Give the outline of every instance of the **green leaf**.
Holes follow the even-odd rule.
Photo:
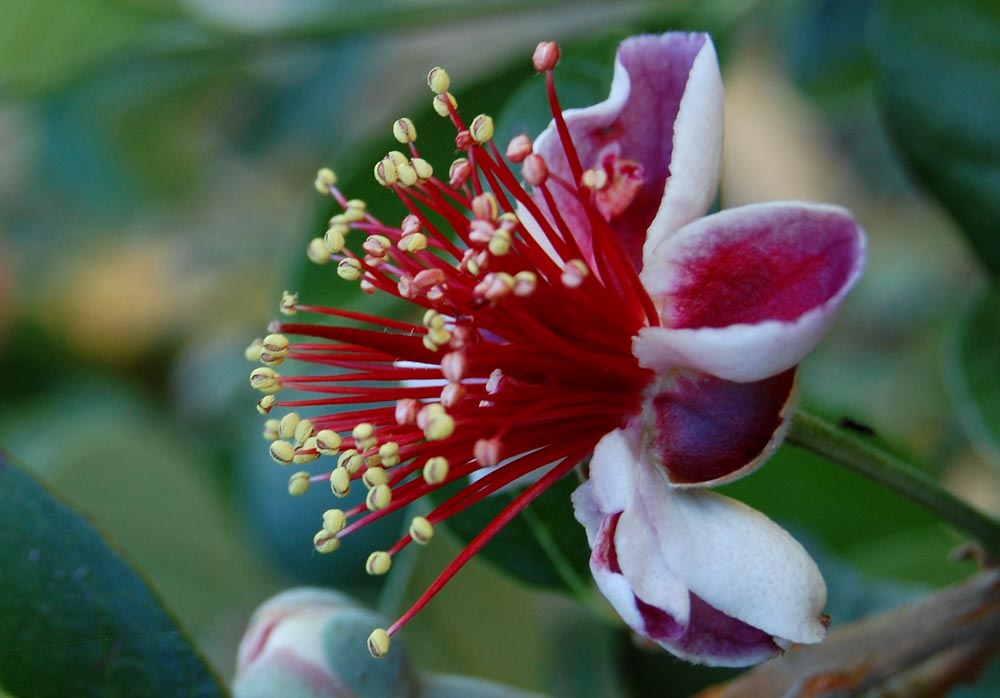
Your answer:
[[[971,442],[983,459],[1000,468],[1000,293],[992,292],[983,294],[972,303],[963,314],[948,345],[945,357],[945,378],[954,409]]]
[[[105,696],[187,696],[210,697],[228,694],[147,585],[81,515],[49,494],[40,484],[0,453],[0,648],[0,684],[13,695],[46,698]]]
[[[576,477],[568,475],[553,485],[517,517],[503,528],[486,546],[479,555],[507,573],[529,584],[583,594],[589,586],[589,547],[584,529],[574,518],[570,495],[579,483]],[[517,493],[502,493],[485,499],[466,511],[448,520],[448,528],[464,542],[470,541],[512,502]]]
[[[986,269],[995,277],[1000,277],[1000,132],[996,122],[1000,109],[1000,4],[992,0],[961,0],[945,3],[916,0],[885,0],[879,7],[873,23],[872,49],[878,68],[880,89],[888,128],[916,177],[952,214]]]

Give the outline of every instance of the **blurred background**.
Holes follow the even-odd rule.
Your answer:
[[[431,66],[445,65],[465,113],[491,112],[505,136],[544,127],[546,109],[529,54],[540,39],[560,40],[565,60],[556,74],[566,105],[585,105],[607,94],[615,45],[628,34],[676,29],[708,30],[719,48],[726,88],[726,147],[722,207],[779,198],[834,202],[852,209],[869,232],[870,262],[837,327],[802,369],[802,400],[820,412],[869,425],[897,449],[927,464],[948,486],[984,509],[1000,515],[997,447],[967,408],[969,387],[954,357],[962,351],[963,312],[985,285],[978,264],[947,212],[917,191],[881,121],[876,69],[865,42],[874,0],[635,0],[626,2],[218,0],[0,0],[0,373],[0,446],[90,516],[148,578],[222,675],[231,676],[237,642],[253,608],[279,589],[298,584],[336,585],[390,615],[404,609],[458,550],[446,539],[406,559],[384,585],[361,569],[372,540],[319,559],[310,542],[328,492],[293,499],[285,494],[286,474],[268,458],[242,349],[274,318],[282,289],[298,290],[311,302],[352,303],[351,286],[305,261],[305,243],[322,232],[333,207],[311,187],[317,167],[335,167],[349,196],[361,196],[385,219],[397,220],[395,201],[369,181],[371,164],[392,147],[391,120],[407,114],[417,121],[423,154],[441,168],[454,150],[431,107],[424,76]],[[728,675],[691,669],[633,644],[626,634],[557,592],[530,587],[477,559],[406,630],[420,667],[486,677],[554,695],[650,695],[641,688],[670,680],[680,694]],[[829,464],[787,447],[760,474],[727,489],[797,532],[822,562],[836,623],[891,606],[971,573],[972,564],[949,562],[948,553],[961,539],[916,507]]]

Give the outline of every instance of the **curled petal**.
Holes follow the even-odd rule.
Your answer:
[[[694,368],[731,381],[755,381],[794,367],[811,351],[833,322],[837,308],[860,275],[864,260],[864,235],[853,218],[840,207],[798,203],[773,203],[741,207],[711,215],[686,226],[656,248],[656,261],[645,268],[641,276],[648,291],[661,304],[663,327],[643,328],[635,340],[633,349],[642,366],[662,373],[678,367]]]
[[[649,398],[645,411],[644,450],[650,461],[664,472],[674,486],[715,486],[743,477],[762,465],[774,452],[787,430],[795,384],[795,369],[760,381],[741,383],[727,381],[703,374],[677,375],[661,382],[661,389]]]
[[[583,168],[614,169],[609,162],[639,164],[642,186],[631,189],[626,207],[615,206],[611,224],[638,270],[662,238],[705,212],[714,198],[720,171],[722,128],[722,86],[714,47],[708,35],[673,32],[659,36],[639,36],[624,41],[619,50],[609,99],[587,108],[565,111],[565,118]],[[573,230],[585,254],[590,254],[590,221],[576,197],[557,185],[551,189],[560,214]],[[537,138],[533,150],[544,157],[551,172],[569,182],[575,181],[553,124]],[[537,197],[542,210],[548,210],[541,197]]]

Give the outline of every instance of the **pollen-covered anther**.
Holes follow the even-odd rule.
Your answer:
[[[270,334],[262,340],[262,350],[260,353],[260,359],[265,365],[272,366],[277,366],[282,364],[287,356],[289,349],[289,341],[284,335],[278,334]]]
[[[325,456],[334,455],[338,453],[342,440],[338,433],[329,429],[320,430],[316,435],[316,447],[320,454]]]
[[[362,274],[362,265],[361,261],[353,257],[349,257],[339,261],[337,269],[337,274],[343,279],[349,281],[354,281],[360,278]]]
[[[417,176],[418,182],[422,183],[430,180],[434,173],[432,165],[426,160],[422,158],[412,158],[410,162]]]
[[[257,411],[263,415],[269,414],[275,405],[277,401],[276,397],[273,395],[266,395],[257,402]]]
[[[390,468],[399,464],[401,460],[399,444],[393,441],[389,441],[379,446],[378,453],[381,463],[384,468]]]
[[[383,658],[388,654],[390,645],[390,637],[385,629],[377,628],[370,635],[367,642],[370,655],[374,658],[379,659]]]
[[[364,457],[355,449],[347,449],[341,453],[338,459],[338,467],[342,467],[347,471],[349,475],[353,475],[359,472],[364,463]]]
[[[347,518],[345,512],[339,509],[328,509],[323,514],[323,529],[333,536],[343,530],[346,525]]]
[[[288,485],[288,493],[293,496],[300,496],[306,493],[310,486],[310,473],[307,471],[298,471],[290,477]]]
[[[404,187],[408,187],[412,186],[420,180],[417,171],[412,162],[408,161],[397,165],[396,164],[398,183]]]
[[[522,297],[527,297],[533,294],[537,286],[537,275],[531,271],[525,270],[514,274],[514,283],[512,291],[515,296]]]
[[[345,497],[350,491],[351,476],[345,467],[339,466],[331,471],[329,479],[331,490],[336,497]]]
[[[428,245],[427,237],[423,233],[417,232],[402,236],[398,241],[397,246],[401,251],[414,253],[422,251],[426,249]]]
[[[438,351],[440,347],[448,345],[451,338],[451,332],[443,327],[439,329],[430,329],[423,338],[423,343],[426,348],[431,351]]]
[[[295,449],[294,445],[287,441],[281,440],[274,440],[269,447],[269,453],[272,459],[282,465],[288,465],[293,462],[295,455]]]
[[[392,501],[392,491],[388,484],[381,484],[370,489],[366,497],[366,507],[371,511],[379,511],[389,507]]]
[[[505,256],[510,251],[512,240],[511,233],[502,228],[495,231],[489,242],[488,246],[489,252],[495,256]]]
[[[481,114],[474,118],[470,125],[469,131],[472,138],[477,144],[481,145],[490,141],[494,135],[494,124],[492,119],[489,115]]]
[[[330,226],[325,233],[323,239],[324,244],[329,254],[338,254],[343,251],[346,243],[346,239],[349,229],[347,225],[341,223],[337,223]]]
[[[293,435],[295,443],[301,445],[311,438],[315,435],[315,428],[310,419],[301,419],[294,430]]]
[[[592,190],[597,191],[604,189],[609,184],[609,179],[607,173],[604,169],[589,169],[583,172],[581,179],[581,184],[585,187]]]
[[[499,218],[501,211],[499,204],[495,196],[492,193],[486,192],[475,197],[471,200],[471,209],[475,218],[488,221],[495,221]]]
[[[263,340],[260,338],[256,338],[245,348],[244,355],[247,360],[251,362],[256,363],[260,361],[263,350]]]
[[[265,440],[270,442],[275,441],[280,438],[279,424],[280,424],[279,420],[271,418],[265,421],[262,431],[262,436]]]
[[[434,93],[439,95],[448,91],[450,87],[450,76],[444,68],[438,66],[433,68],[428,72],[427,79],[428,86]]]
[[[408,118],[404,117],[396,120],[393,124],[393,134],[397,141],[403,144],[411,143],[417,140],[417,132],[413,121]]]
[[[316,437],[309,437],[302,445],[300,449],[295,452],[293,462],[297,464],[303,464],[315,461],[321,456],[316,446]]]
[[[310,239],[306,252],[308,259],[315,264],[322,265],[329,264],[331,256],[323,238],[317,238]]]
[[[526,157],[522,165],[522,176],[527,183],[532,186],[540,186],[549,178],[549,172],[547,164],[544,158],[536,154],[532,154]]]
[[[436,456],[428,459],[423,468],[422,474],[425,481],[431,485],[438,485],[443,483],[447,479],[449,470],[449,462],[444,456]]]
[[[532,57],[532,61],[536,71],[541,72],[549,71],[554,69],[558,63],[560,58],[560,49],[558,44],[553,41],[543,41],[537,45]]]
[[[467,183],[472,173],[473,169],[471,163],[465,158],[458,158],[452,162],[449,171],[449,186],[454,189],[459,189]]]
[[[564,286],[568,288],[576,288],[582,285],[585,279],[590,273],[589,267],[581,260],[575,259],[568,262],[565,267],[561,276],[561,280]]]
[[[397,169],[395,162],[389,157],[385,157],[376,163],[373,171],[375,179],[381,186],[390,187],[396,184],[398,180]]]
[[[392,241],[387,237],[383,235],[370,235],[362,245],[363,249],[370,255],[376,258],[384,258],[392,248]]]
[[[337,182],[337,177],[334,171],[329,168],[320,168],[317,173],[314,184],[317,191],[322,194],[330,194],[330,187],[335,186]]]
[[[279,392],[281,388],[280,379],[280,374],[268,367],[258,367],[251,372],[250,377],[250,383],[251,387],[267,394],[273,394]]]
[[[388,484],[388,476],[384,468],[378,467],[368,467],[365,471],[362,477],[362,481],[368,489],[372,489],[380,485]]]
[[[397,424],[402,425],[413,423],[416,419],[418,411],[420,408],[420,403],[416,400],[411,398],[398,399],[395,407],[394,414],[395,420]]]
[[[424,545],[430,542],[433,537],[434,530],[432,524],[427,518],[420,516],[415,516],[411,522],[409,529],[410,535],[414,542]]]
[[[437,403],[432,403],[425,406],[418,412],[416,421],[417,425],[424,433],[426,439],[430,441],[446,439],[454,433],[454,419],[448,414],[443,406]]]
[[[322,554],[326,554],[334,552],[340,547],[340,539],[335,535],[324,529],[315,532],[313,539],[313,544],[316,551]]]
[[[374,428],[373,424],[366,422],[357,424],[353,429],[352,433],[357,449],[360,451],[373,447],[376,443],[376,439],[374,435]]]
[[[501,457],[501,443],[499,439],[495,437],[487,439],[478,439],[475,443],[473,449],[473,453],[476,460],[482,467],[491,468],[499,464]]]
[[[432,101],[432,105],[435,112],[442,117],[449,117],[453,110],[457,110],[457,101],[450,92],[442,92],[434,97]]]
[[[367,205],[365,201],[361,199],[352,199],[347,201],[344,206],[344,210],[342,214],[344,222],[349,223],[355,223],[363,221],[367,215]]]
[[[279,305],[279,309],[282,314],[289,316],[297,314],[298,294],[285,290],[282,295],[282,297]]]
[[[279,431],[281,438],[289,440],[294,438],[296,430],[301,419],[300,415],[296,412],[289,412],[282,416],[279,423]]]
[[[522,163],[533,151],[533,143],[529,136],[522,134],[512,138],[508,145],[506,152],[506,157],[511,161],[515,163]]]

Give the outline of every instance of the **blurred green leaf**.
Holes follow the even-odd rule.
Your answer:
[[[889,130],[917,178],[945,206],[960,225],[974,251],[994,278],[1000,276],[1000,132],[996,122],[1000,107],[1000,4],[992,0],[962,0],[945,4],[920,0],[884,0],[876,11],[872,34],[872,49],[879,71],[879,87]]]
[[[16,0],[0,0],[0,86],[20,91],[36,91],[67,83],[96,61],[133,44],[144,30],[163,15],[146,5],[118,0],[75,0],[69,3],[58,0],[33,0],[27,3]]]
[[[955,328],[945,359],[945,376],[954,409],[974,446],[984,459],[1000,467],[1000,292],[983,293],[967,308]]]
[[[79,514],[51,496],[39,483],[0,454],[0,597],[0,680],[13,694],[38,698],[72,696],[223,696],[227,693],[144,581],[126,563]]]
[[[579,591],[589,587],[589,547],[584,529],[574,518],[570,495],[579,483],[574,476],[566,476],[548,489],[519,516],[505,526],[483,550],[480,555],[512,576],[530,584],[557,589]],[[485,499],[461,514],[448,520],[448,528],[465,542],[469,542],[512,502],[517,493],[501,493]]]

